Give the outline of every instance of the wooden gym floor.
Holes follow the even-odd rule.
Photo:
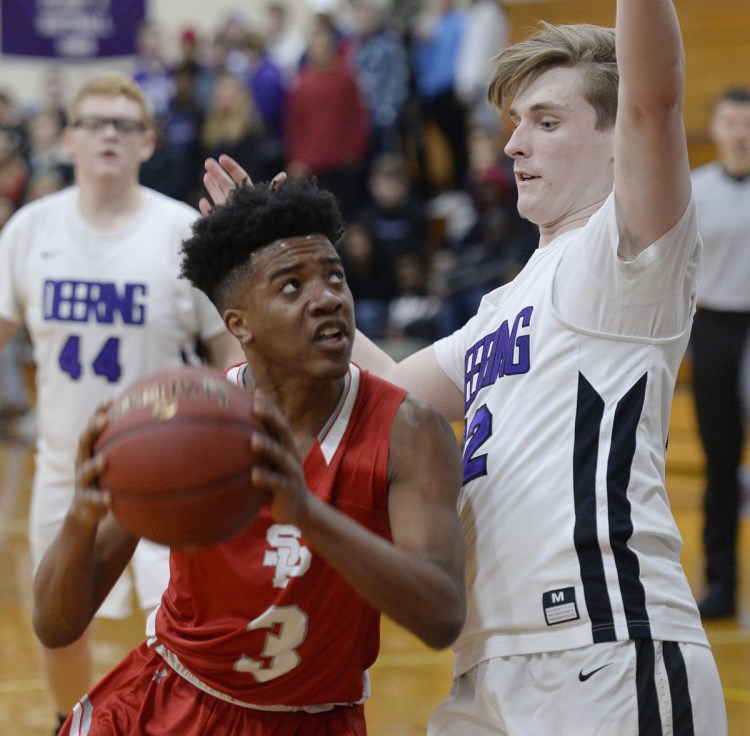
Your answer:
[[[50,736],[52,723],[52,707],[43,682],[30,620],[30,572],[26,541],[26,523],[33,462],[30,448],[16,441],[0,442],[0,736]],[[418,736],[424,733],[428,713],[450,690],[452,652],[433,652],[389,621],[383,621],[382,653],[372,670],[373,696],[367,707],[370,736]],[[668,491],[685,544],[683,562],[697,597],[702,592],[700,544],[703,453],[696,439],[689,383],[678,384],[673,410],[668,465]],[[736,619],[706,625],[721,673],[729,719],[729,736],[750,735],[750,542],[747,518],[743,521],[741,558],[743,579],[740,601],[741,615]],[[124,653],[143,638],[143,623],[137,615],[123,622],[101,622],[95,644],[101,675],[118,661]]]

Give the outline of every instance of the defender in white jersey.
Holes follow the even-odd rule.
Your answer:
[[[452,420],[464,419],[464,484],[460,507],[468,551],[468,618],[456,647],[455,685],[450,697],[433,713],[428,731],[432,736],[658,734],[721,736],[728,728],[719,678],[680,559],[681,543],[665,490],[665,457],[672,392],[695,310],[695,281],[702,247],[697,228],[682,116],[684,64],[678,21],[671,0],[618,0],[615,31],[592,26],[541,26],[537,34],[496,56],[489,86],[489,101],[508,110],[514,129],[504,150],[514,160],[520,214],[540,226],[539,250],[513,282],[488,295],[474,318],[458,332],[396,365],[359,336],[354,355],[360,363],[440,408]]]
[[[218,368],[233,362],[238,352],[217,311],[205,296],[180,277],[180,247],[198,213],[189,206],[137,185],[140,164],[152,154],[154,139],[149,109],[140,89],[127,77],[117,74],[94,79],[81,90],[72,106],[65,142],[75,162],[76,185],[25,206],[7,223],[0,237],[0,350],[24,323],[33,341],[39,432],[30,516],[30,538],[34,570],[62,522],[74,493],[74,463],[78,436],[97,406],[140,377],[191,359],[200,340]],[[92,668],[88,635],[69,648],[44,653],[51,688],[61,715],[67,713],[90,684]],[[141,608],[148,610],[157,605],[168,580],[168,550],[146,542],[134,559],[135,584]],[[124,577],[100,610],[100,616],[121,617],[129,614],[131,592],[129,577]]]

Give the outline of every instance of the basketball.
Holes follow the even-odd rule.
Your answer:
[[[267,497],[252,487],[251,472],[256,461],[251,446],[252,434],[264,429],[253,417],[252,394],[226,380],[223,375],[205,368],[183,367],[157,373],[133,383],[113,403],[109,411],[108,424],[97,439],[95,449],[106,456],[106,466],[98,485],[111,493],[113,513],[130,533],[176,548],[211,545],[230,538],[248,525],[261,509]]]

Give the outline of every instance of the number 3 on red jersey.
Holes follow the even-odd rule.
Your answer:
[[[244,654],[235,662],[234,670],[251,673],[258,682],[266,682],[286,674],[292,670],[300,663],[301,659],[296,649],[304,642],[307,634],[308,616],[296,606],[273,607],[248,624],[247,630],[272,629],[267,634],[264,646],[261,652],[262,660],[257,660]]]

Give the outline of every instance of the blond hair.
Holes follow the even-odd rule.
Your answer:
[[[139,85],[129,75],[119,72],[110,72],[93,78],[83,85],[72,100],[68,112],[68,119],[72,122],[76,120],[83,100],[92,96],[125,97],[137,103],[141,110],[142,121],[147,128],[153,127],[153,115],[151,103]]]
[[[614,29],[589,24],[557,25],[541,22],[535,33],[528,38],[505,49],[493,59],[488,90],[488,102],[500,109],[508,102],[525,86],[544,72],[554,67],[582,67],[584,85],[583,96],[597,112],[597,129],[606,130],[614,126],[617,109],[617,91],[619,78],[615,52],[615,36]]]
[[[201,132],[201,141],[207,148],[214,148],[238,141],[248,134],[261,135],[263,131],[263,123],[246,83],[238,76],[230,72],[222,72],[215,81],[213,91]]]

